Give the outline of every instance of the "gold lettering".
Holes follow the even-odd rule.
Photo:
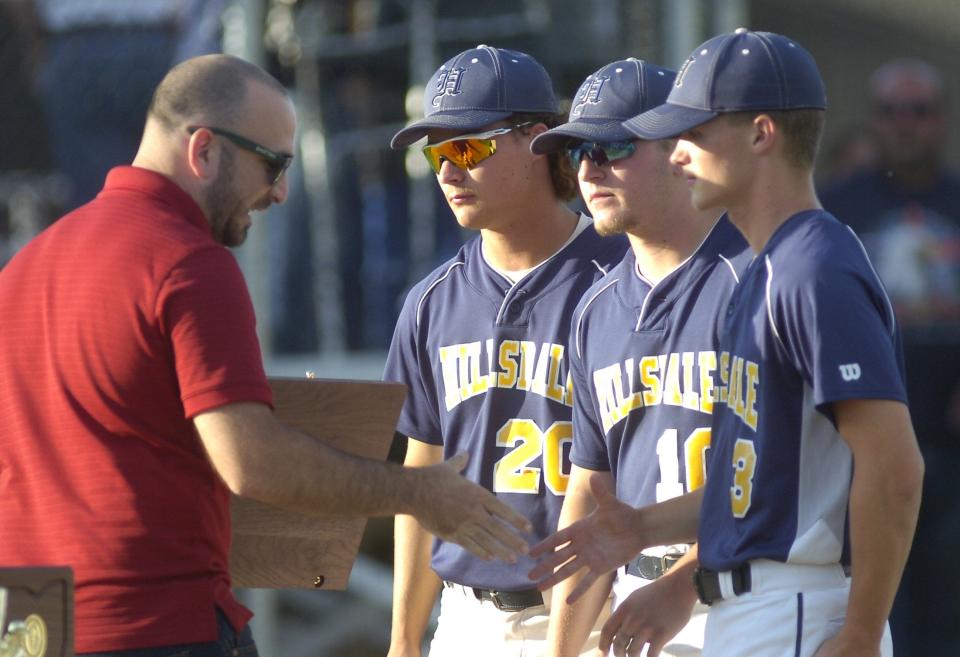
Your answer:
[[[550,344],[544,344],[540,346],[534,377],[530,387],[530,391],[541,396],[546,396],[547,380],[550,357]]]
[[[572,407],[574,403],[574,386],[572,376],[568,370],[566,385],[564,403],[567,406]]]
[[[646,356],[641,359],[639,368],[641,376],[641,381],[645,388],[642,396],[644,405],[649,406],[661,404],[663,396],[663,391],[660,378],[656,372],[661,372],[658,358],[654,356]]]
[[[736,391],[734,411],[737,416],[743,418],[744,416],[744,393],[743,386],[744,360],[740,357],[735,357],[731,379],[736,381]],[[731,388],[731,396],[734,394]]]
[[[458,363],[457,354],[459,351],[459,345],[451,345],[453,346],[441,347],[439,350],[445,394],[444,396],[446,408],[449,411],[458,405],[462,400],[458,380]]]
[[[505,340],[500,345],[498,359],[498,363],[501,370],[498,375],[498,380],[497,385],[501,388],[513,388],[517,383],[517,379],[518,375],[516,359],[519,352],[519,343],[514,340]]]
[[[489,386],[488,382],[489,378],[486,374],[480,375],[481,351],[481,341],[469,343],[467,346],[470,362],[470,397],[486,392]]]
[[[704,413],[712,414],[713,408],[715,390],[714,389],[714,371],[717,366],[716,352],[712,351],[701,351],[698,356],[698,363],[700,378],[700,405],[699,410]]]
[[[759,365],[753,362],[747,361],[746,374],[747,372],[746,413],[744,420],[749,427],[756,431],[758,424],[758,417],[756,409],[757,394],[757,390],[759,382]]]
[[[616,363],[607,367],[595,371],[593,376],[599,410],[604,431],[605,433],[619,420],[618,413],[618,391],[621,381],[620,365]]]
[[[519,378],[516,387],[523,390],[530,390],[531,384],[533,378],[536,354],[537,351],[535,343],[530,341],[520,341],[520,355]]]
[[[466,399],[470,397],[469,382],[469,353],[467,344],[461,344],[456,346],[458,347],[458,362],[459,384],[461,399]]]
[[[495,345],[493,338],[489,338],[485,341],[486,349],[487,373],[486,375],[488,379],[487,384],[487,388],[497,387],[497,373],[494,364]]]
[[[564,346],[550,343],[549,350],[550,360],[546,394],[549,399],[562,403],[564,398],[564,390],[560,381],[560,372],[561,366],[564,356]]]
[[[729,370],[729,352],[721,352],[720,359],[720,365],[719,369],[721,384],[717,389],[717,401],[722,404],[726,404],[728,400]]]
[[[621,417],[625,417],[634,410],[643,406],[641,394],[639,391],[634,391],[634,366],[635,362],[633,358],[628,358],[624,364],[624,368],[627,378],[626,392],[630,393],[620,402],[620,413]]]
[[[695,356],[694,352],[683,352],[681,356],[683,373],[683,406],[691,410],[699,411],[700,407],[700,403],[697,391],[694,388],[694,364]]]
[[[736,406],[737,390],[739,386],[739,379],[736,374],[736,372],[738,357],[732,356],[731,358],[729,376],[729,386],[727,400],[727,404],[731,411],[735,412]]]
[[[663,403],[669,405],[682,406],[683,400],[680,389],[680,363],[679,354],[672,352],[669,356],[668,364],[665,370],[664,382],[665,390],[664,389]]]

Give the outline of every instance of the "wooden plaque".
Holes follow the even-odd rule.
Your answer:
[[[366,523],[364,518],[347,520],[316,518],[278,509],[255,501],[234,496],[232,502],[233,544],[230,557],[233,585],[237,587],[266,588],[306,588],[345,589]],[[281,422],[311,435],[341,450],[368,458],[383,460],[387,455],[406,394],[406,386],[394,383],[312,379],[271,378],[276,414]]]
[[[36,567],[32,568],[0,568],[0,654],[19,654],[28,657],[74,657],[73,601],[73,575],[70,567]]]

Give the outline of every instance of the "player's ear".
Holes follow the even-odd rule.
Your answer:
[[[190,135],[187,146],[187,161],[188,167],[193,175],[202,180],[207,180],[215,176],[219,159],[219,150],[216,146],[213,133],[205,128],[199,128]]]
[[[778,135],[778,128],[772,117],[767,114],[758,114],[753,120],[750,134],[751,142],[751,146],[756,154],[760,155],[768,153],[773,146]]]
[[[545,124],[541,122],[538,122],[532,125],[527,126],[522,129],[524,137],[528,139],[528,142],[533,140],[537,136],[549,130],[549,127]],[[539,159],[546,158],[548,154],[535,154],[531,152],[530,154],[533,159]]]
[[[527,127],[524,133],[534,137],[545,132],[550,129],[548,127],[545,123],[539,122]]]

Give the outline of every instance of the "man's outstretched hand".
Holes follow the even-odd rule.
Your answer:
[[[439,464],[422,468],[420,474],[427,479],[416,516],[423,527],[440,538],[461,545],[479,558],[487,560],[497,558],[512,563],[527,552],[528,544],[522,534],[532,530],[529,521],[490,492],[465,478],[460,474],[467,464],[468,454],[461,453]]]
[[[550,536],[531,548],[530,556],[543,558],[537,566],[528,573],[530,579],[536,581],[539,590],[546,590],[582,570],[586,570],[578,584],[567,598],[567,602],[571,604],[581,597],[597,579],[626,563],[647,545],[642,542],[642,533],[636,527],[637,510],[618,500],[610,489],[591,478],[591,490],[598,505],[593,512],[575,523]]]

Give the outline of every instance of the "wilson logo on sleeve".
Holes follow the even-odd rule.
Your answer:
[[[849,382],[859,380],[861,375],[861,369],[858,363],[852,363],[848,364],[842,364],[838,366],[843,380]]]

